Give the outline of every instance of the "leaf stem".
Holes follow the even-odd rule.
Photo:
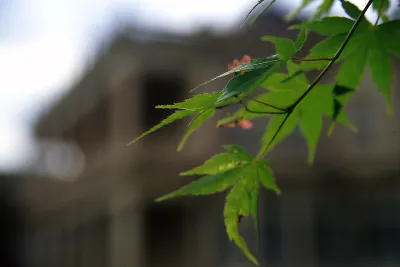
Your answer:
[[[239,103],[244,107],[247,112],[257,114],[269,114],[273,115],[282,114],[286,114],[289,112],[285,110],[279,111],[257,111],[249,109],[245,103],[241,102]]]
[[[375,22],[374,26],[376,26],[378,23],[381,16],[382,9],[383,5],[383,0],[381,0],[380,3],[378,10],[378,16]]]
[[[269,149],[269,148],[272,144],[288,119],[292,112],[291,110],[290,112],[288,112],[276,131],[271,139],[265,148],[257,155],[257,159],[261,159]]]
[[[259,0],[248,13],[245,18],[242,24],[242,27],[248,19],[250,15],[258,6],[264,2],[264,0]]]
[[[297,61],[331,61],[334,59],[332,58],[297,58],[293,57],[290,59]]]
[[[287,110],[286,108],[282,108],[272,105],[256,99],[255,98],[247,97],[243,97],[249,100],[254,101],[260,104],[276,109],[281,111],[285,111]]]
[[[343,43],[329,63],[308,88],[292,105],[287,108],[288,112],[284,119],[280,125],[272,138],[266,147],[260,151],[261,152],[257,155],[257,159],[261,159],[267,153],[269,148],[275,139],[285,123],[293,112],[293,111],[297,106],[312,90],[319,82],[325,75],[333,65],[339,57],[345,48],[355,32],[363,18],[365,14],[373,2],[375,0],[369,0],[368,2],[355,22],[352,27]]]

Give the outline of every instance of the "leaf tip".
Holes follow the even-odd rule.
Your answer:
[[[137,138],[127,143],[126,146],[130,146],[137,142],[139,138]]]
[[[282,195],[281,190],[277,187],[276,186],[275,190],[274,190],[277,195],[281,196]]]
[[[161,197],[157,198],[153,201],[157,202],[160,202],[165,200],[168,198],[165,196],[163,196]]]

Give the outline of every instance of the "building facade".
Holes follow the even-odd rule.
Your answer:
[[[20,189],[25,201],[25,266],[89,267],[218,266],[252,266],[234,245],[229,242],[224,230],[222,214],[224,194],[206,197],[184,197],[161,203],[154,203],[154,199],[190,181],[188,177],[178,177],[178,173],[199,164],[213,154],[221,151],[221,145],[239,143],[254,153],[259,145],[258,140],[265,129],[266,120],[256,121],[253,131],[215,129],[216,120],[207,123],[194,133],[181,154],[175,151],[189,120],[177,122],[162,129],[130,147],[125,147],[128,142],[169,114],[165,111],[153,109],[155,105],[177,102],[189,97],[189,89],[224,71],[228,62],[246,53],[256,58],[273,54],[272,46],[259,41],[259,36],[265,33],[278,35],[284,28],[282,20],[272,17],[269,26],[225,36],[213,36],[206,33],[188,37],[128,31],[119,34],[77,84],[40,118],[35,130],[39,139],[73,143],[84,163],[82,171],[60,181],[50,177],[27,181]],[[331,137],[322,136],[318,149],[316,163],[312,166],[306,165],[307,153],[305,143],[297,132],[271,153],[274,169],[283,194],[280,198],[264,190],[261,195],[261,216],[260,247],[257,253],[255,246],[256,240],[251,221],[246,219],[240,228],[251,248],[266,266],[397,266],[400,262],[400,174],[399,106],[395,104],[394,116],[386,115],[385,105],[367,75],[348,109],[349,117],[359,129],[357,136],[339,125]],[[66,173],[78,167],[67,152],[52,153],[44,154],[36,166],[46,171],[57,165]],[[394,76],[393,99],[396,104],[399,98],[399,78]],[[216,81],[207,88],[216,90],[223,87],[226,81]],[[311,44],[318,38],[311,36]]]

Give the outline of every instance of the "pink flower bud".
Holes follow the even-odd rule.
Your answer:
[[[247,63],[251,61],[251,57],[246,54],[242,57],[241,63],[242,62],[243,63]]]
[[[233,68],[237,67],[241,64],[240,63],[238,59],[234,59],[233,62],[232,67],[233,65]]]
[[[253,127],[253,122],[252,122],[248,120],[241,120],[241,122],[240,120],[238,124],[242,129],[246,129],[246,130],[254,128]]]

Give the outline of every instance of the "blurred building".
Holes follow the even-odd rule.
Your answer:
[[[188,177],[178,177],[178,173],[199,164],[221,149],[222,144],[240,143],[254,153],[259,145],[258,141],[266,125],[265,120],[257,121],[254,129],[250,131],[215,128],[215,120],[207,123],[193,135],[181,153],[176,153],[176,147],[189,121],[177,122],[149,136],[133,146],[125,147],[128,142],[168,115],[167,111],[154,109],[154,105],[177,102],[189,96],[189,89],[225,70],[228,62],[247,53],[256,58],[273,54],[273,47],[258,39],[263,34],[281,35],[287,26],[277,17],[271,15],[256,28],[218,37],[206,31],[193,36],[184,36],[128,30],[119,33],[82,78],[64,97],[42,116],[35,129],[38,139],[64,144],[44,153],[36,166],[39,171],[54,173],[53,178],[42,178],[25,182],[20,193],[26,204],[24,265],[43,267],[92,267],[111,266],[115,267],[196,266],[252,266],[234,245],[229,242],[224,230],[222,214],[224,194],[207,197],[184,197],[162,203],[153,203],[155,198],[189,182]],[[261,247],[257,255],[268,266],[398,266],[400,262],[400,195],[399,164],[400,160],[399,119],[399,78],[395,76],[394,88],[395,116],[388,116],[383,102],[367,75],[359,92],[348,107],[349,116],[359,130],[357,136],[345,128],[338,126],[332,137],[322,137],[318,150],[316,164],[308,167],[306,145],[298,132],[271,153],[276,174],[284,196],[277,197],[268,192],[262,192],[261,209]],[[253,251],[255,242],[251,221],[244,221],[241,230]],[[212,89],[222,88],[225,81],[217,81],[207,88]],[[318,38],[311,36],[310,46]],[[225,115],[222,110],[217,116]]]

